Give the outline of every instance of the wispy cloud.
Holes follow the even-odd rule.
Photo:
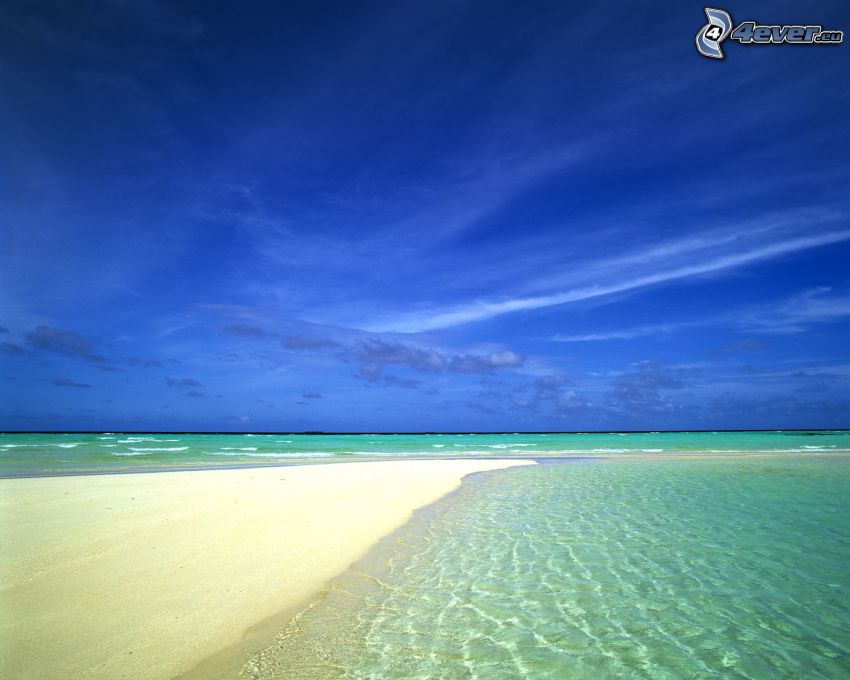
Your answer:
[[[557,334],[550,339],[559,342],[595,342],[670,335],[680,331],[704,327],[724,327],[745,332],[776,334],[790,334],[803,332],[814,325],[839,321],[850,316],[850,295],[831,295],[831,287],[816,287],[777,301],[733,310],[727,313],[694,320],[686,320],[654,325],[648,325],[577,334]],[[738,342],[718,347],[710,353],[714,357],[727,356],[738,353],[760,351],[768,347],[766,342],[748,337]]]
[[[81,359],[90,363],[99,364],[108,363],[105,357],[94,350],[91,342],[82,336],[74,332],[53,327],[41,325],[25,335],[25,342],[31,349]]]
[[[68,378],[62,378],[55,378],[52,382],[53,385],[59,387],[87,388],[91,388],[91,384],[76,382]]]
[[[474,301],[463,305],[435,309],[368,325],[370,330],[411,333],[441,329],[488,319],[510,313],[538,309],[610,296],[662,284],[725,271],[811,249],[850,240],[850,230],[834,230],[812,236],[798,236],[767,244],[750,245],[745,249],[736,248],[733,252],[717,253],[709,239],[687,239],[681,242],[653,248],[628,258],[629,264],[657,260],[660,253],[669,261],[684,254],[697,261],[681,266],[668,261],[668,268],[657,269],[653,266],[653,271],[617,280],[617,274],[622,272],[616,261],[594,265],[594,269],[604,271],[610,267],[609,276],[604,277],[612,282],[579,287],[555,293],[496,301]],[[735,240],[727,236],[727,246],[736,245]]]
[[[26,350],[22,347],[14,343],[5,342],[0,344],[0,352],[11,354],[26,354]]]
[[[181,378],[177,379],[173,378],[166,378],[165,382],[168,386],[177,387],[198,387],[201,383],[197,380],[193,378]]]
[[[334,348],[339,346],[339,343],[330,338],[310,336],[286,336],[280,341],[283,347],[290,350],[318,350]]]
[[[706,321],[694,321],[692,322],[684,322],[641,326],[616,330],[577,334],[557,334],[551,339],[558,342],[587,342],[617,340],[625,340],[642,337],[648,337],[666,335],[683,328],[706,325]]]
[[[829,287],[816,287],[802,292],[775,305],[755,308],[745,311],[740,317],[740,322],[747,327],[767,333],[781,334],[802,332],[811,325],[836,321],[850,317],[850,295],[828,295],[833,290]]]
[[[716,358],[728,357],[741,354],[765,352],[771,346],[768,342],[754,338],[746,338],[742,340],[734,343],[716,347],[710,352],[710,356]]]

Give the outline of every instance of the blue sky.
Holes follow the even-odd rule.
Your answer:
[[[538,2],[181,3],[123,0],[103,3],[11,2],[0,7],[0,127],[0,429],[300,430],[560,430],[850,427],[850,103],[848,46],[745,46],[726,43],[724,62],[702,58],[693,37],[705,21],[702,5]],[[815,23],[850,30],[850,6],[842,3],[742,3],[724,6],[738,22]]]

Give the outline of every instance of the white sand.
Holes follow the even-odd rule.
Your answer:
[[[254,469],[0,480],[0,676],[14,679],[87,678],[173,678],[222,650],[237,648],[250,626],[304,604],[381,538],[406,522],[413,511],[456,489],[465,474],[524,463],[480,460],[376,462]]]

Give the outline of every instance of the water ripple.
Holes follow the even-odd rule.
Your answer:
[[[683,678],[848,677],[850,673],[850,523],[850,461],[777,459],[753,461],[665,461],[535,466],[475,477],[456,497],[417,514],[413,522],[383,542],[281,633],[274,645],[250,661],[243,671],[245,678],[602,678]]]

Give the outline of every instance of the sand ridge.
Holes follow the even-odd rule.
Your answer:
[[[409,460],[244,469],[0,480],[0,644],[3,678],[173,678],[222,649],[236,645],[250,626],[309,600],[324,584],[365,554],[371,545],[406,522],[412,513],[457,488],[465,474],[526,464],[530,461],[484,460]]]

